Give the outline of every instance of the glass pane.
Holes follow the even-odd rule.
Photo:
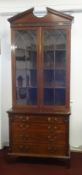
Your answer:
[[[30,100],[30,104],[34,105],[33,104],[35,105],[37,102],[36,98],[37,94],[37,89],[35,88],[30,88],[29,91]]]
[[[50,69],[54,68],[55,65],[53,64],[55,64],[54,59],[54,52],[52,51],[44,51],[44,63],[45,69]]]
[[[32,87],[36,87],[37,81],[36,76],[37,78],[36,70],[31,70],[30,73],[30,84]]]
[[[65,87],[65,77],[66,73],[65,75],[65,70],[55,70],[55,82],[56,88],[57,86],[62,87],[62,86]]]
[[[49,104],[56,105],[65,105],[66,93],[66,59],[66,34],[64,30],[60,29],[49,29],[44,31],[44,69],[43,73],[44,81],[44,104],[51,105]]]
[[[63,88],[58,88],[60,89],[55,89],[55,105],[65,105],[65,89]]]
[[[44,88],[44,104],[49,105],[53,105],[54,103],[54,98],[55,100],[54,96],[55,94],[54,93],[54,89],[53,88],[49,89],[51,88]]]
[[[17,104],[22,104],[35,105],[37,102],[37,97],[36,99],[37,93],[37,89],[35,88],[24,87],[20,88],[17,87],[16,89],[17,97],[17,102],[21,102]]]
[[[44,85],[46,88],[46,86],[48,87],[52,87],[54,84],[54,79],[55,77],[54,70],[44,70]]]
[[[36,58],[37,60],[36,39],[36,31],[32,30],[34,31],[29,30],[25,31],[21,30],[22,31],[16,31],[16,41],[15,46],[16,44],[16,96],[17,104],[22,104],[33,105],[37,104],[37,65]]]
[[[57,50],[55,53],[55,67],[61,69],[65,69],[66,67],[66,51],[64,50]]]

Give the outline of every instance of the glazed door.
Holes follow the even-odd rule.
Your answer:
[[[39,84],[38,79],[38,70],[37,70],[39,66],[38,65],[38,32],[37,30],[32,28],[33,29],[27,28],[29,29],[22,29],[14,30],[13,33],[12,42],[14,46],[14,48],[12,51],[12,61],[13,73],[12,77],[13,81],[13,105],[15,109],[19,109],[19,108],[24,110],[26,108],[29,112],[30,107],[32,107],[36,110],[39,104],[38,88]]]
[[[67,81],[67,57],[68,59],[67,55],[66,50],[67,52],[67,41],[66,30],[60,29],[45,29],[43,32],[43,104],[44,106],[48,106],[48,109],[52,107],[59,108],[61,107],[62,109],[65,107],[66,103],[67,96],[66,96],[68,91],[67,88],[68,88]]]
[[[16,103],[24,105],[24,104],[29,105],[36,105],[37,103],[37,51],[36,36],[37,34],[35,30],[29,30],[25,31],[21,30],[22,31],[16,31],[16,48],[17,46],[16,53]]]

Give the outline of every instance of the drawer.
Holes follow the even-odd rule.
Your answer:
[[[54,132],[55,129],[53,125],[44,123],[32,123],[24,122],[26,123],[22,122],[12,122],[11,126],[12,132],[18,132],[22,131],[23,132],[27,132],[32,133],[30,132],[38,133],[36,132],[43,133],[44,131],[44,133],[48,132],[47,133],[53,130]]]
[[[45,144],[43,143],[47,144],[51,144],[54,143],[52,144],[57,145],[61,144],[65,145],[67,141],[67,137],[66,134],[62,135],[63,134],[52,134],[54,133],[50,134],[51,133],[47,134],[43,132],[39,133],[40,132],[32,133],[33,132],[29,133],[21,133],[23,132],[18,133],[14,132],[13,135],[12,139],[12,143],[16,143],[14,144],[21,143],[19,144],[24,143],[36,143]]]
[[[59,147],[57,146],[58,147],[54,146],[56,147],[50,145],[44,144],[39,144],[41,145],[37,144],[33,144],[29,143],[27,146],[27,144],[19,145],[21,144],[16,144],[12,145],[12,147],[11,151],[15,153],[21,153],[30,155],[34,155],[39,156],[37,155],[46,156],[44,155],[49,156],[54,156],[52,157],[57,156],[62,156],[66,155],[66,150],[65,146],[61,145]]]
[[[31,122],[38,123],[36,122],[40,123],[38,122],[43,123],[54,123],[52,122],[57,123],[63,124],[63,122],[67,122],[68,121],[68,117],[63,116],[49,115],[14,115],[11,119],[11,121],[15,122],[13,121],[20,122],[28,122],[26,121]]]
[[[35,122],[33,123],[38,122],[43,122],[41,123],[46,122],[44,123],[48,122],[52,122],[52,116],[48,116],[42,115],[41,116],[37,115],[31,115],[33,116],[29,115],[14,115],[16,116],[12,117],[12,121],[14,121],[18,122],[16,121],[21,122],[19,121],[23,122],[27,122],[25,121],[31,122]]]
[[[32,130],[30,129],[37,130],[45,130],[43,131],[47,130],[51,130],[55,131],[53,130],[58,131],[59,130],[63,132],[64,131],[65,131],[67,127],[67,123],[63,122],[62,123],[60,122],[53,123],[55,122],[50,123],[46,122],[48,123],[44,122],[39,122],[41,121],[37,122],[29,122],[25,121],[27,122],[22,121],[24,122],[20,121],[15,121],[11,123],[12,127],[16,129],[17,130]]]

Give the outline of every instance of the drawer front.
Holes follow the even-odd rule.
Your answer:
[[[38,144],[33,144],[29,143],[28,145],[26,144],[21,144],[23,145],[18,144],[12,145],[12,150],[11,148],[12,152],[18,153],[21,154],[19,153],[33,155],[39,156],[38,155],[46,156],[50,155],[48,156],[52,155],[50,156],[56,156],[54,155],[58,156],[62,156],[66,155],[66,147],[62,145],[58,146],[51,145],[47,144],[40,144],[36,143]]]
[[[68,121],[66,117],[55,117],[51,116],[53,117],[46,117],[45,115],[43,119],[43,117],[41,118],[40,116],[40,119],[38,115],[38,117],[32,116],[28,117],[28,121],[26,118],[27,117],[19,117],[15,116],[13,120],[11,120],[11,124],[13,125],[13,128],[16,128],[14,129],[18,131],[23,130],[21,131],[26,130],[31,132],[33,129],[33,132],[37,130],[40,131],[54,132],[54,131],[59,133],[60,132],[64,133],[67,127],[68,123]],[[33,118],[33,122],[32,120]]]
[[[24,133],[20,134],[22,133],[17,134],[19,133],[15,134],[13,132],[12,143],[18,144],[17,143],[23,144],[21,143],[39,143],[43,144],[41,143],[45,144],[43,143],[47,144],[45,143],[50,144],[55,143],[53,144],[57,145],[61,144],[66,145],[66,138],[62,137],[64,136],[59,135],[55,135],[53,136],[49,135],[45,135],[41,133],[40,134],[36,133],[36,135],[32,134],[33,135],[29,134],[29,136],[27,132],[27,134],[22,134]]]

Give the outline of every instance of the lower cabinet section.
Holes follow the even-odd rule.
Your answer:
[[[10,137],[9,150],[8,154],[10,155],[23,156],[30,156],[39,157],[64,158],[69,159],[69,115],[67,114],[62,114],[58,113],[54,114],[36,114],[36,115],[24,113],[8,112],[9,118],[9,133]]]

